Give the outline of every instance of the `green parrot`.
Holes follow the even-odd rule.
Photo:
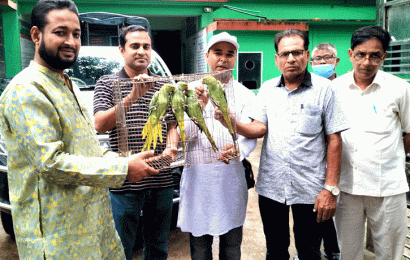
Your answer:
[[[141,151],[146,151],[150,149],[152,141],[153,143],[153,147],[155,150],[156,146],[157,139],[159,136],[161,144],[163,142],[162,133],[162,128],[160,122],[161,117],[163,117],[170,104],[171,94],[175,89],[175,86],[171,84],[164,84],[159,91],[154,94],[149,105],[149,116],[147,121],[143,129],[142,134],[144,139],[146,139],[144,146]]]
[[[185,82],[177,82],[177,87],[173,93],[171,97],[171,104],[172,110],[177,121],[178,125],[180,129],[180,135],[182,143],[183,150],[185,155],[186,143],[186,137],[184,129],[184,113],[186,105],[186,99],[185,92],[188,88],[188,84]]]
[[[222,113],[225,121],[228,127],[228,129],[233,139],[234,145],[236,150],[235,140],[236,142],[236,135],[232,125],[231,120],[228,113],[228,106],[226,98],[225,91],[223,88],[222,83],[211,76],[205,76],[202,80],[205,85],[207,86],[207,90],[210,98],[213,103],[217,106]]]
[[[185,92],[187,99],[187,101],[186,112],[192,121],[204,132],[211,144],[214,151],[217,153],[218,149],[205,123],[201,105],[198,102],[195,90],[189,89],[188,88]]]

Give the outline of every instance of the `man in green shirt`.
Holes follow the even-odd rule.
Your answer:
[[[71,0],[41,0],[33,7],[31,36],[35,46],[35,56],[29,67],[25,69],[14,78],[0,98],[0,128],[2,137],[6,144],[8,155],[8,177],[15,233],[20,259],[125,259],[124,252],[114,226],[107,187],[120,187],[125,180],[135,182],[159,172],[145,163],[153,154],[149,152],[136,155],[130,158],[118,158],[117,154],[102,149],[99,145],[89,114],[84,105],[78,98],[79,90],[62,71],[75,63],[81,43],[81,34],[77,8]]]

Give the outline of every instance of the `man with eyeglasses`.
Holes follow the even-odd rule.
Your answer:
[[[351,39],[351,48],[348,52],[350,60],[353,65],[353,71],[342,76],[333,81],[333,86],[340,101],[343,109],[350,122],[350,129],[342,133],[343,146],[341,171],[339,185],[341,191],[335,219],[338,234],[338,238],[342,259],[363,259],[365,224],[366,218],[372,234],[376,259],[402,259],[407,229],[406,204],[406,193],[409,189],[405,172],[405,158],[410,149],[410,85],[404,80],[383,71],[379,69],[387,55],[390,38],[388,31],[376,26],[361,28],[355,31]]]
[[[339,62],[340,58],[337,57],[337,52],[336,48],[333,44],[325,42],[327,43],[321,43],[314,47],[312,54],[312,61],[310,62],[314,74],[327,78],[331,81],[337,77],[335,69]]]
[[[267,250],[266,259],[289,259],[290,232],[289,227],[289,210],[292,208],[296,249],[300,260],[310,260],[321,259],[320,245],[321,241],[321,235],[318,231],[322,222],[327,220],[334,216],[336,208],[337,189],[339,174],[341,150],[341,141],[340,132],[348,127],[339,109],[329,80],[310,73],[306,70],[310,55],[308,48],[309,40],[306,34],[299,30],[289,29],[276,35],[274,41],[276,50],[275,63],[283,75],[267,81],[261,87],[250,115],[253,120],[249,125],[256,133],[258,125],[254,122],[262,122],[268,128],[263,141],[260,164],[256,186],[256,190],[259,195],[259,206],[266,240]]]

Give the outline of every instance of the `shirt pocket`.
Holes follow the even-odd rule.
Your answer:
[[[323,127],[322,124],[322,110],[319,106],[313,105],[309,105],[302,109],[297,119],[296,130],[299,133],[306,135],[313,135],[317,134],[321,132]]]
[[[370,113],[367,117],[363,118],[363,127],[365,132],[377,134],[390,134],[393,130],[395,126],[395,119],[397,115],[396,114],[393,110],[393,109],[389,107],[381,111],[380,112],[375,110],[374,114]]]

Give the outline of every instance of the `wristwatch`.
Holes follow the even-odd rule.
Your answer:
[[[324,189],[325,189],[331,192],[334,196],[338,196],[340,192],[340,189],[336,186],[332,186],[326,184],[324,185]]]

